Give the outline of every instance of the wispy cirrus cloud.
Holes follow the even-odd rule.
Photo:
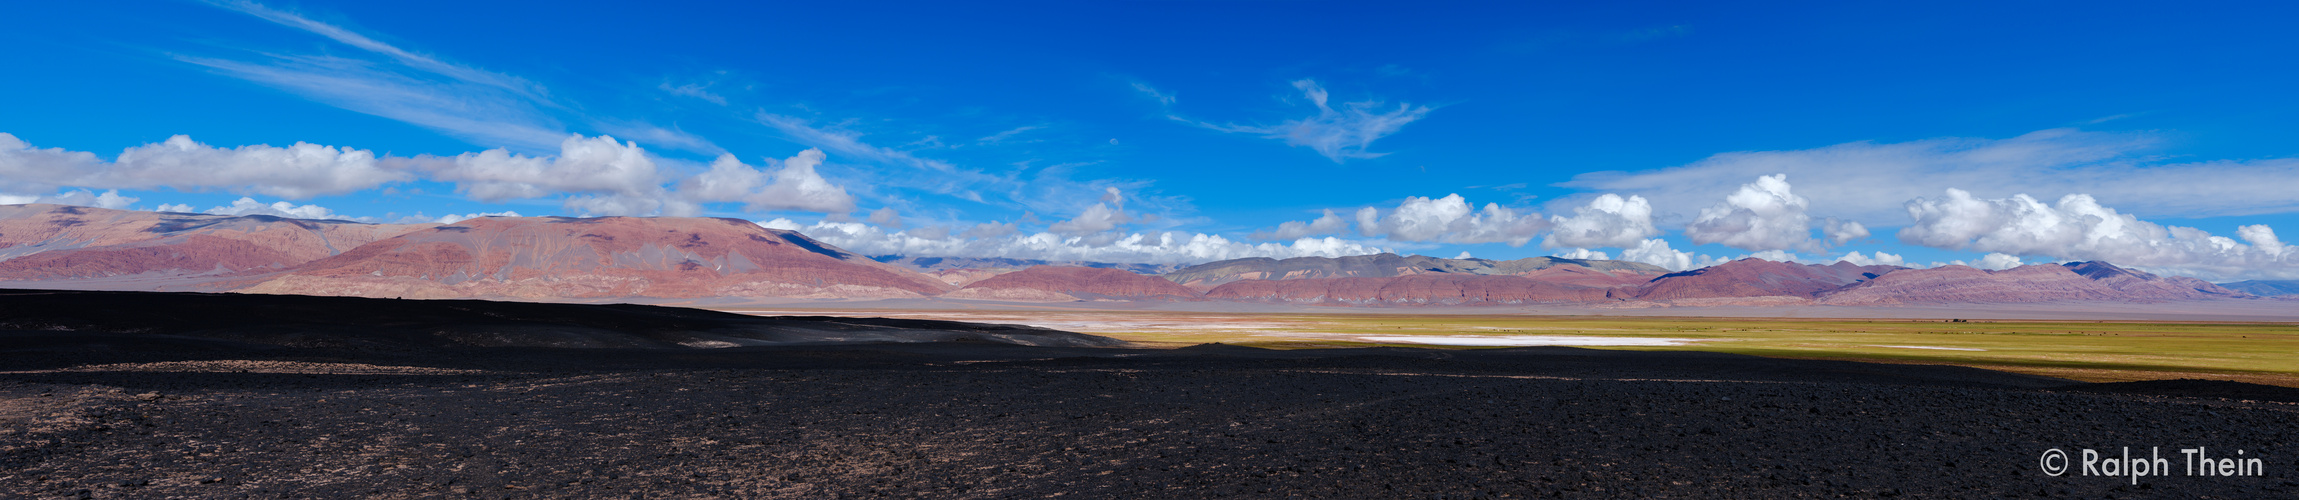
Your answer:
[[[1300,79],[1291,83],[1317,110],[1316,115],[1284,121],[1274,125],[1239,125],[1232,123],[1217,123],[1186,118],[1169,110],[1176,100],[1172,95],[1140,82],[1132,83],[1135,89],[1167,106],[1169,119],[1217,131],[1258,135],[1266,138],[1282,140],[1288,145],[1309,148],[1338,163],[1351,159],[1377,158],[1387,154],[1368,150],[1375,140],[1397,133],[1405,126],[1426,117],[1435,108],[1399,102],[1393,109],[1385,101],[1375,100],[1343,102],[1338,109],[1330,103],[1330,93],[1313,79]]]
[[[708,90],[711,85],[705,84],[690,83],[674,86],[670,82],[666,81],[660,84],[658,88],[673,95],[695,98],[723,106],[728,105],[729,101],[723,96]]]
[[[672,128],[635,123],[630,120],[592,117],[562,102],[543,85],[517,76],[487,70],[402,48],[369,35],[292,12],[245,0],[218,0],[209,4],[316,35],[364,51],[365,57],[271,53],[233,58],[171,53],[176,60],[206,68],[223,75],[272,87],[332,106],[413,124],[488,147],[506,146],[531,151],[550,151],[568,134],[567,120],[601,131],[648,139],[655,145],[716,154],[724,151],[706,139]]]

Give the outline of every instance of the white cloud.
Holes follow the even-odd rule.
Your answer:
[[[1724,260],[1704,255],[1697,255],[1691,252],[1674,250],[1667,241],[1655,238],[1641,241],[1633,248],[1626,248],[1622,254],[1622,260],[1651,264],[1672,271],[1680,271],[1722,263]]]
[[[2237,231],[2241,241],[2186,227],[2158,225],[2104,206],[2089,195],[2075,194],[2065,196],[2050,206],[2024,194],[1995,199],[1980,198],[1960,189],[1947,189],[1944,198],[1917,198],[1906,203],[1906,209],[1915,222],[1898,233],[1902,242],[1938,248],[2004,253],[2005,258],[1988,257],[1998,263],[2019,255],[2040,255],[2069,260],[2098,260],[2170,274],[2194,276],[2209,279],[2231,279],[2299,277],[2299,257],[2265,225],[2244,226]]]
[[[1112,230],[1119,225],[1132,222],[1132,218],[1125,213],[1124,206],[1125,199],[1120,190],[1114,187],[1107,187],[1101,201],[1087,208],[1076,218],[1055,223],[1049,226],[1049,230],[1055,233],[1073,236],[1080,236]]]
[[[300,219],[364,220],[363,219],[337,214],[331,210],[314,204],[296,205],[283,200],[265,204],[250,197],[241,197],[228,206],[219,206],[203,211],[208,214],[236,216],[263,215]],[[189,212],[190,205],[162,205],[160,211]]]
[[[1871,234],[1862,223],[1834,218],[1826,218],[1823,223],[1822,228],[1830,243],[1837,245],[1842,245],[1858,239],[1868,238]]]
[[[1258,240],[1293,240],[1308,236],[1333,234],[1346,231],[1349,221],[1332,210],[1326,209],[1321,217],[1309,222],[1289,221],[1282,223],[1274,230],[1258,231],[1253,233],[1248,237]]]
[[[767,221],[757,222],[760,226],[772,229],[796,231],[806,227],[787,218],[777,218]]]
[[[993,221],[978,224],[961,233],[960,236],[966,238],[996,238],[1015,234],[1019,232],[1017,224],[1012,222],[1005,222]]]
[[[727,98],[709,91],[709,85],[691,83],[675,86],[666,81],[660,84],[658,88],[674,95],[696,98],[719,105],[724,106],[728,104]]]
[[[634,143],[619,143],[609,136],[588,138],[573,134],[562,141],[559,156],[524,156],[499,148],[447,158],[423,156],[405,161],[432,180],[455,183],[459,192],[484,203],[565,195],[561,206],[588,215],[653,215],[690,216],[700,213],[699,205],[673,196],[663,185],[662,174],[651,157]]]
[[[1157,101],[1163,106],[1171,106],[1177,101],[1174,95],[1161,91],[1142,82],[1132,82],[1132,87],[1137,91]]]
[[[499,212],[490,212],[459,214],[450,214],[441,216],[429,221],[443,224],[452,224],[467,220],[488,217],[523,217],[515,211],[501,211]]]
[[[855,200],[844,188],[830,183],[815,170],[826,158],[819,149],[808,149],[791,158],[780,161],[781,168],[770,175],[741,162],[732,155],[720,155],[706,172],[684,180],[679,185],[679,193],[695,201],[740,201],[752,212],[775,210],[801,210],[822,213],[845,213],[853,211]]]
[[[1307,256],[1333,257],[1380,253],[1388,250],[1363,243],[1333,238],[1302,238],[1287,244],[1235,242],[1217,235],[1174,232],[1113,234],[1105,233],[1088,236],[1068,236],[1047,232],[974,237],[949,237],[945,234],[918,235],[860,223],[825,221],[795,229],[803,234],[855,252],[871,255],[895,254],[924,257],[998,257],[1060,261],[1087,261],[1129,263],[1197,263],[1248,257],[1289,258]],[[796,224],[781,219],[760,223],[766,227],[782,228]]]
[[[861,134],[855,132],[814,127],[805,120],[761,111],[755,114],[756,121],[776,129],[796,142],[838,153],[844,158],[857,159],[873,163],[906,167],[929,172],[934,175],[891,175],[883,179],[883,183],[921,189],[980,202],[982,198],[977,190],[982,184],[1003,184],[1003,180],[977,172],[963,169],[944,161],[919,157],[908,152],[873,145],[861,140]]]
[[[2024,265],[2020,257],[2000,253],[1989,253],[1977,262],[1969,265],[1976,268],[1987,270],[2004,270]]]
[[[522,78],[457,63],[402,48],[352,30],[246,0],[211,1],[211,4],[326,38],[365,51],[322,55],[266,54],[243,60],[169,54],[180,61],[206,67],[220,74],[272,87],[340,108],[414,124],[486,146],[508,146],[528,150],[546,150],[567,133],[556,116],[572,116],[599,129],[633,137],[645,137],[652,144],[712,153],[721,151],[707,140],[677,130],[580,116],[579,108],[556,102],[544,86]]]
[[[67,186],[101,189],[143,189],[168,188],[183,191],[218,190],[292,198],[345,194],[412,179],[410,174],[383,166],[371,151],[298,142],[288,148],[254,145],[226,149],[200,144],[181,134],[162,142],[127,148],[112,162],[103,162],[90,153],[36,148],[10,134],[0,132],[0,191],[45,191]]]
[[[1549,218],[1555,227],[1541,245],[1546,248],[1571,247],[1631,247],[1643,240],[1661,234],[1652,221],[1653,210],[1647,200],[1640,196],[1623,197],[1608,192],[1575,209],[1576,216],[1570,217],[1558,215]]]
[[[1592,250],[1584,248],[1571,248],[1573,249],[1557,252],[1552,256],[1569,259],[1590,260],[1611,260],[1610,255],[1605,252]]]
[[[1045,128],[1041,126],[1022,126],[996,133],[976,140],[977,143],[986,144],[996,144],[1001,143],[1019,134],[1030,131]]]
[[[894,208],[890,207],[883,207],[877,210],[872,211],[868,219],[870,223],[883,227],[895,229],[901,229],[904,225],[902,219]]]
[[[1518,214],[1515,210],[1490,203],[1480,210],[1475,210],[1457,193],[1440,198],[1410,197],[1385,216],[1377,208],[1367,207],[1359,210],[1356,215],[1360,233],[1365,236],[1382,236],[1394,241],[1432,241],[1467,244],[1505,242],[1513,246],[1522,246],[1548,227],[1548,222],[1535,214]]]
[[[1835,260],[1842,262],[1847,262],[1861,266],[1883,265],[1904,267],[1908,265],[1902,256],[1876,251],[1872,256],[1853,251]]]
[[[192,141],[188,136],[177,135],[160,144],[149,144],[124,150],[101,180],[79,184],[105,187],[138,188],[166,187],[191,190],[218,188],[291,198],[350,193],[410,179],[407,173],[384,168],[371,151],[325,146],[300,142],[284,149],[261,144],[228,149],[212,147]]]
[[[1454,257],[1454,259],[1463,260],[1472,259],[1473,255],[1468,251],[1464,251]]]
[[[1384,102],[1373,100],[1344,103],[1339,111],[1328,104],[1329,93],[1313,80],[1305,79],[1291,82],[1318,110],[1318,115],[1288,121],[1272,126],[1244,126],[1199,122],[1172,115],[1173,119],[1224,132],[1257,134],[1268,138],[1284,140],[1288,145],[1307,147],[1338,163],[1348,159],[1380,157],[1386,154],[1367,151],[1375,140],[1396,133],[1404,126],[1425,117],[1433,108],[1402,103],[1390,110]],[[1138,83],[1136,88],[1170,105],[1172,99]]]
[[[1751,253],[1745,257],[1754,258],[1776,262],[1797,262],[1803,260],[1794,253],[1780,250],[1766,250]]]
[[[39,203],[93,207],[111,209],[126,209],[140,198],[119,195],[117,190],[108,190],[100,194],[85,190],[72,190],[51,195],[22,195],[0,194],[0,205],[6,205]]]
[[[1803,150],[1720,153],[1684,166],[1634,172],[1599,172],[1580,175],[1560,186],[1598,191],[1641,194],[1652,200],[1660,213],[1691,213],[1720,186],[1728,186],[1754,176],[1784,173],[1793,176],[1815,210],[1872,225],[1900,220],[1900,201],[1936,194],[1946,188],[1963,187],[1996,198],[2021,192],[2060,194],[2085,192],[2108,204],[2166,217],[2198,217],[2299,211],[2299,198],[2289,194],[2299,188],[2299,159],[2239,160],[2163,163],[2145,153],[2160,141],[2148,135],[2051,129],[2005,139],[1939,138],[1897,143],[1856,142]]]
[[[1793,249],[1816,250],[1819,244],[1811,238],[1810,218],[1805,212],[1809,202],[1793,193],[1783,174],[1760,176],[1756,182],[1742,185],[1723,202],[1701,211],[1700,217],[1685,228],[1685,234],[1696,244],[1720,243],[1732,247],[1756,251]]]
[[[1088,208],[1076,218],[1054,223],[1049,226],[1050,231],[1061,234],[1077,236],[1113,230],[1120,224],[1130,222],[1130,218],[1121,209],[1113,209],[1106,203],[1097,203]]]

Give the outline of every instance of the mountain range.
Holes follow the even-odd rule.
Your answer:
[[[2241,299],[2284,293],[2289,282],[2242,282],[2233,289],[2190,278],[2159,276],[2102,262],[2028,265],[1996,272],[1954,265],[1924,269],[1891,266],[1817,265],[1744,259],[1678,273],[1636,262],[1539,257],[1504,261],[1384,254],[1332,258],[1236,259],[1183,267],[984,258],[920,258],[855,254],[795,232],[765,228],[740,218],[488,217],[447,224],[395,224],[119,210],[37,204],[0,206],[0,286],[25,288],[231,292],[400,298],[501,298],[531,300],[746,298],[870,299],[915,298],[1035,302],[1104,301],[1218,301],[1333,306],[1449,306],[1552,304],[1621,307],[1680,305],[1893,305],[2048,302],[2152,302]]]

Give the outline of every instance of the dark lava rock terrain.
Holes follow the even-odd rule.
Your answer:
[[[2292,389],[2221,383],[2089,384],[1964,368],[1777,359],[1693,352],[1632,352],[1564,348],[1271,350],[1215,345],[1175,349],[1025,346],[981,341],[788,345],[723,348],[584,348],[345,342],[293,346],[170,334],[45,330],[0,334],[0,498],[484,497],[489,498],[1010,498],[1402,498],[1649,497],[1680,498],[2062,497],[2289,498],[2299,495],[2299,405]],[[2038,467],[2045,450],[2122,452],[2157,447],[2174,468],[2168,477],[2049,476]],[[2218,457],[2261,458],[2264,474],[2247,478],[2179,475],[2180,449],[2198,446]]]

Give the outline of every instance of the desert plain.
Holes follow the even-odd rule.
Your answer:
[[[744,316],[661,307],[204,294],[135,295],[136,308],[117,308],[116,292],[21,292],[39,296],[0,342],[0,496],[35,498],[882,498],[1868,498],[1873,497],[2274,498],[2298,493],[2299,395],[2287,364],[2299,336],[2289,322],[2171,322],[1900,318],[1866,319],[1494,314],[1494,310],[1388,312],[1095,310],[1082,305],[974,307],[903,311],[830,303],[721,307]],[[2049,450],[2159,453],[2175,465],[2197,446],[2214,458],[2257,459],[2262,471],[2240,476],[2105,476],[2043,472]],[[696,349],[648,348],[665,343],[744,342],[810,332],[887,332],[931,336],[934,341],[788,342]],[[266,310],[270,323],[160,326],[191,310],[210,318]],[[383,318],[315,326],[296,318],[358,310]]]

